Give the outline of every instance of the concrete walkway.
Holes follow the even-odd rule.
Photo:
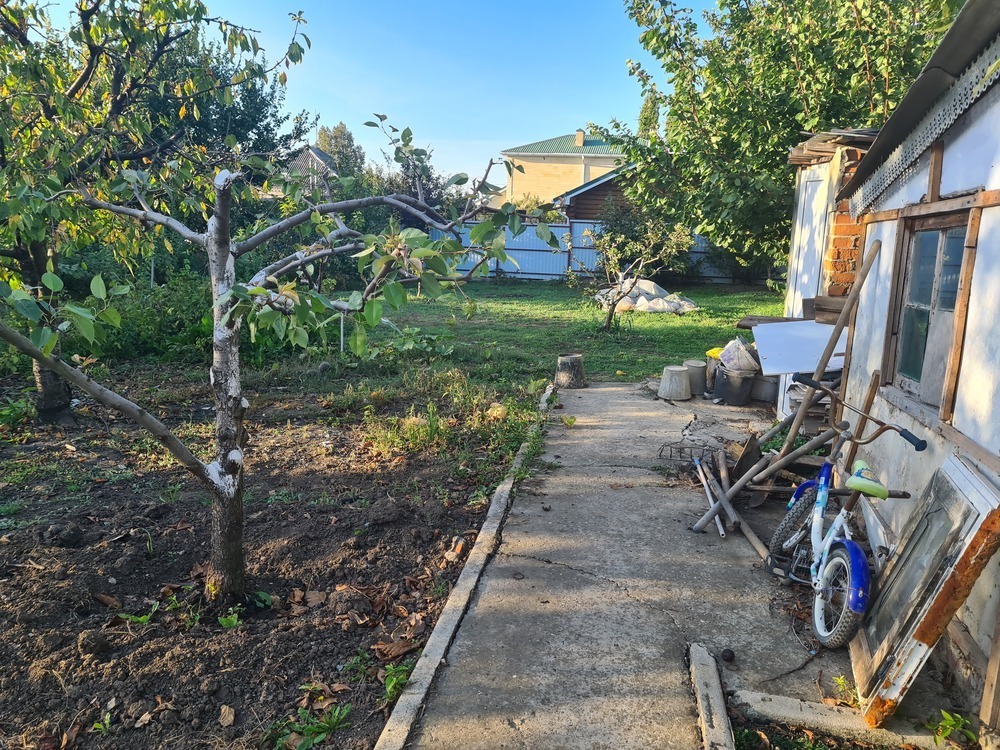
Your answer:
[[[724,688],[770,692],[819,701],[818,675],[823,674],[823,689],[831,691],[833,677],[851,674],[845,650],[811,659],[792,631],[789,615],[774,604],[790,595],[762,570],[759,559],[742,535],[694,534],[687,529],[708,507],[701,490],[668,484],[658,451],[707,419],[695,412],[715,408],[733,437],[745,432],[752,414],[693,402],[687,407],[655,401],[646,389],[637,385],[604,384],[559,394],[565,408],[552,412],[542,471],[522,485],[503,528],[501,548],[486,569],[408,746],[425,750],[528,748],[533,750],[663,748],[690,750],[701,747],[685,655],[690,641],[702,642],[716,657],[727,647],[736,653],[735,662],[722,670]]]

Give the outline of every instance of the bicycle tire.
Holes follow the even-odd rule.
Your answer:
[[[775,531],[771,539],[768,550],[771,555],[788,558],[795,549],[785,549],[785,544],[796,537],[804,526],[806,534],[803,538],[808,544],[812,510],[815,504],[817,495],[816,487],[810,487],[805,491],[788,512]]]
[[[839,648],[848,644],[857,632],[863,618],[863,614],[851,610],[848,605],[848,593],[851,583],[851,572],[850,557],[845,549],[839,547],[830,552],[826,563],[820,573],[820,588],[815,591],[813,610],[813,629],[817,638],[824,647],[831,649]]]

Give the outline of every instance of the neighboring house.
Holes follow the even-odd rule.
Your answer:
[[[863,221],[863,253],[872,253],[878,240],[882,247],[863,286],[851,331],[844,394],[849,403],[861,405],[872,392],[875,416],[909,429],[930,444],[922,454],[892,434],[860,449],[859,457],[870,460],[884,483],[919,497],[926,487],[936,487],[958,458],[971,468],[964,486],[934,495],[942,502],[935,515],[917,514],[915,500],[889,500],[863,507],[872,549],[892,548],[909,525],[932,541],[898,594],[902,613],[879,622],[871,613],[851,652],[861,691],[869,684],[886,706],[895,700],[891,693],[906,660],[925,653],[945,626],[944,651],[969,693],[983,692],[981,719],[995,729],[1000,718],[1000,629],[998,625],[1000,570],[993,554],[1000,542],[1000,384],[1000,184],[1000,87],[1000,5],[993,0],[968,0],[936,52],[880,132],[837,200],[848,199],[852,215]],[[913,633],[908,651],[878,675],[870,671],[879,654],[860,645],[880,629],[910,628],[905,616],[917,582],[954,568],[956,583],[943,591]],[[901,566],[895,553],[881,563],[876,598],[888,590]],[[954,536],[978,550],[972,559],[941,557]],[[984,499],[986,511],[969,511],[970,497]],[[982,525],[971,531],[974,516]],[[868,713],[878,706],[862,703]]]
[[[308,189],[313,190],[324,187],[323,178],[337,178],[333,157],[315,145],[303,147],[299,152],[289,163],[286,172],[289,176],[298,175],[302,176]]]
[[[567,216],[570,221],[597,221],[601,214],[608,200],[618,203],[626,201],[618,180],[620,169],[615,169],[554,197],[553,202],[556,208]]]
[[[501,155],[510,161],[515,168],[509,176],[505,192],[506,201],[515,202],[527,195],[536,196],[547,202],[564,193],[614,171],[622,156],[619,148],[597,137],[586,135],[582,129],[575,133],[500,151]]]

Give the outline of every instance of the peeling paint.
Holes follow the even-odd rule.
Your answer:
[[[966,549],[945,581],[941,590],[915,632],[913,638],[929,646],[933,646],[944,632],[951,620],[968,596],[972,588],[996,551],[1000,548],[1000,511],[994,509],[984,520]]]

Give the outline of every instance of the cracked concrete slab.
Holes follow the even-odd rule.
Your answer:
[[[486,569],[408,746],[422,750],[518,748],[545,748],[549,750],[658,748],[687,750],[701,746],[686,657],[688,642],[699,641],[715,657],[727,648],[736,652],[735,662],[720,663],[723,686],[728,690],[770,691],[807,700],[820,700],[820,689],[832,694],[834,677],[851,674],[847,651],[810,654],[792,631],[792,617],[780,604],[794,598],[762,569],[758,558],[742,535],[695,534],[688,529],[708,505],[700,489],[670,485],[661,470],[660,446],[719,426],[737,434],[723,406],[705,415],[705,404],[676,405],[651,400],[641,386],[604,384],[560,394],[563,407],[550,418],[542,472],[521,486],[504,525],[499,550]]]

